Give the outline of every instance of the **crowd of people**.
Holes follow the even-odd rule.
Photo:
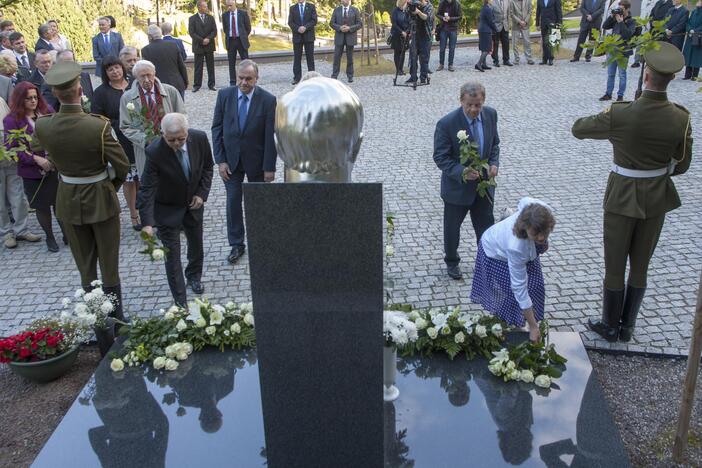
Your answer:
[[[184,100],[189,81],[184,62],[186,55],[182,42],[171,36],[171,23],[148,26],[149,44],[140,50],[125,44],[111,17],[98,18],[99,31],[91,42],[97,73],[102,83],[94,89],[90,77],[75,61],[69,39],[61,35],[56,20],[41,24],[34,53],[28,50],[22,35],[8,19],[0,23],[0,38],[11,47],[0,52],[0,109],[5,135],[5,151],[16,154],[16,163],[7,157],[0,161],[0,233],[6,248],[16,248],[18,241],[38,242],[42,238],[28,229],[27,217],[33,209],[50,253],[60,250],[52,226],[56,215],[63,243],[71,248],[85,291],[96,278],[99,263],[105,288],[119,298],[114,314],[122,316],[118,258],[120,230],[117,190],[122,189],[134,230],[157,235],[164,245],[167,278],[175,303],[186,306],[188,287],[196,294],[203,294],[203,215],[215,167],[226,188],[227,238],[231,249],[226,260],[235,264],[246,251],[242,198],[242,182],[273,182],[276,169],[275,96],[258,86],[259,66],[248,58],[250,18],[230,0],[222,17],[229,60],[229,86],[219,90],[212,120],[212,148],[204,132],[189,128]],[[461,87],[460,107],[437,123],[433,157],[442,174],[441,195],[444,202],[444,251],[448,277],[461,280],[459,242],[462,222],[470,214],[478,247],[471,299],[515,326],[528,323],[532,340],[539,340],[538,321],[543,318],[545,293],[539,258],[556,223],[551,207],[540,200],[523,199],[514,214],[496,224],[493,212],[494,188],[481,195],[477,181],[497,178],[499,167],[499,140],[496,110],[484,105],[486,95],[484,86],[474,81]],[[678,207],[673,203],[655,217],[638,215],[641,207],[613,208],[605,220],[607,272],[603,319],[590,327],[607,339],[629,339],[645,288],[647,267],[667,211]],[[614,116],[626,111],[638,113],[663,96],[670,121],[683,128],[678,134],[663,134],[651,148],[669,144],[680,157],[665,175],[683,173],[689,165],[689,113],[670,107],[663,93],[674,73],[687,64],[685,79],[698,76],[700,0],[681,41],[671,22],[660,55],[651,54],[644,73],[645,96],[635,107],[608,112],[576,124],[572,132],[579,138],[607,138],[615,131]],[[404,74],[405,52],[410,51],[410,82],[428,82],[431,37],[438,36],[440,48],[439,70],[455,71],[455,49],[461,9],[457,0],[440,0],[436,15],[429,0],[398,0],[392,15],[391,37],[397,74]],[[484,0],[478,29],[480,57],[475,69],[485,72],[489,53],[494,66],[500,66],[498,47],[502,46],[502,66],[519,64],[518,43],[523,46],[527,64],[534,64],[529,46],[530,0]],[[294,49],[293,84],[314,75],[314,32],[317,19],[315,6],[300,0],[289,8]],[[202,88],[203,63],[207,64],[209,89],[216,90],[213,59],[216,23],[202,0],[188,23],[196,62],[192,92]],[[339,79],[341,54],[347,53],[347,81],[353,82],[353,50],[361,23],[360,11],[343,0],[330,19],[336,34],[332,78]],[[562,21],[560,0],[537,0],[536,17],[543,39],[542,65],[554,64],[547,37],[553,25]],[[597,29],[604,14],[604,0],[583,0],[581,32],[572,62],[580,60],[583,42]],[[622,0],[601,25],[626,39],[639,32],[630,15],[630,0]],[[454,137],[462,131],[489,165],[483,173],[460,164],[461,142]],[[621,177],[634,179],[663,176],[648,168],[668,162],[655,160],[639,171],[637,161],[617,161]],[[606,99],[612,96],[616,71],[620,69],[619,102],[626,84],[626,69],[616,62],[609,66]],[[180,231],[186,235],[188,266],[181,268]],[[665,13],[668,22],[681,20],[679,0]],[[623,270],[629,256],[633,265],[625,296]],[[639,243],[619,246],[621,229]],[[306,53],[308,76],[301,75],[302,50]]]

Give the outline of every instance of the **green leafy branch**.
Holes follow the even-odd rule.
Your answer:
[[[32,138],[32,136],[26,133],[26,127],[22,127],[24,128],[5,131],[5,141],[12,147],[8,149],[5,145],[0,145],[0,161],[7,161],[18,162],[18,153],[29,151]]]
[[[590,48],[594,49],[594,55],[599,56],[606,55],[607,59],[603,65],[604,67],[616,61],[620,68],[626,68],[628,63],[628,58],[625,54],[630,51],[638,49],[638,54],[643,55],[648,51],[660,49],[660,45],[656,42],[662,37],[665,37],[666,19],[658,21],[654,21],[650,30],[638,35],[632,36],[629,40],[625,40],[618,34],[613,34],[603,35],[597,30],[592,30],[593,40],[585,43],[582,48]],[[644,28],[649,22],[648,18],[634,17],[637,27]]]

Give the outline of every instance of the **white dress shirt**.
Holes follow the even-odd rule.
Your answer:
[[[514,235],[513,229],[519,215],[526,206],[534,203],[543,205],[552,211],[551,207],[539,200],[528,197],[520,199],[516,212],[507,218],[492,226],[483,234],[480,241],[484,251],[489,258],[508,262],[511,287],[517,302],[522,309],[527,309],[533,305],[528,293],[528,280],[526,267],[528,262],[537,259],[537,253],[534,241],[528,239],[520,239]]]

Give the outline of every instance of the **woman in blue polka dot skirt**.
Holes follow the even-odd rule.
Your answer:
[[[475,265],[471,295],[472,301],[511,325],[521,327],[528,323],[530,341],[540,341],[538,321],[543,320],[544,314],[545,288],[539,255],[548,249],[548,237],[555,227],[555,220],[551,208],[545,203],[539,200],[527,197],[519,201],[517,212],[489,228],[483,235],[480,241]]]

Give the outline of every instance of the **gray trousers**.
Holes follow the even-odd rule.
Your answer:
[[[16,236],[22,234],[27,230],[28,204],[24,191],[22,178],[17,175],[17,166],[15,162],[2,161],[0,164],[0,238],[4,237],[8,234],[12,233]],[[14,224],[11,223],[9,213],[9,207],[12,211],[12,215],[15,221]]]
[[[527,60],[531,60],[532,56],[531,45],[529,39],[529,30],[528,25],[525,29],[521,29],[518,23],[512,22],[512,38],[513,60],[515,64],[519,64],[520,58],[518,46],[520,42],[523,44],[524,54]]]

